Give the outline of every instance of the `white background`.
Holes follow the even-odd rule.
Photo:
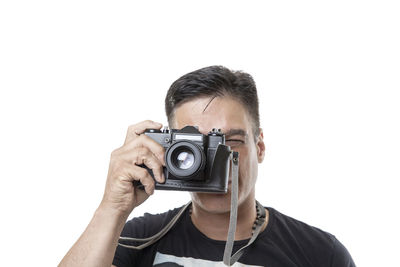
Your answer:
[[[396,1],[150,1],[145,4],[131,1],[1,1],[0,8],[0,219],[1,266],[55,266],[86,227],[102,197],[111,151],[122,145],[127,127],[146,118],[165,123],[164,96],[171,83],[183,74],[205,66],[218,64],[252,73],[259,90],[261,123],[264,130],[267,153],[264,163],[260,166],[256,196],[263,204],[332,233],[348,248],[358,266],[394,266],[398,264],[399,241],[400,119],[400,77],[400,8]],[[161,212],[185,203],[189,199],[187,193],[158,192],[131,215],[137,216],[147,212]]]

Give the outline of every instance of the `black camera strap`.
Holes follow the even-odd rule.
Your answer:
[[[247,244],[241,248],[233,255],[232,254],[235,236],[237,222],[238,200],[238,183],[239,153],[233,151],[230,156],[230,160],[232,177],[231,198],[231,204],[230,219],[227,239],[224,252],[223,261],[225,265],[230,266],[234,264],[243,254],[246,248],[250,246],[256,239],[261,230],[265,220],[265,208],[256,200],[257,215],[257,219],[254,227],[253,228],[252,236]],[[120,237],[118,245],[127,248],[140,250],[153,244],[159,240],[172,228],[182,215],[187,208],[191,205],[191,201],[184,206],[180,210],[172,219],[159,233],[147,238],[142,238]],[[120,243],[124,241],[133,242],[147,242],[137,246]]]

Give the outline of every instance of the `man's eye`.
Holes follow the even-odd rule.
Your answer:
[[[244,141],[243,140],[235,139],[229,139],[227,140],[226,140],[225,144],[232,147],[238,146],[244,144]]]

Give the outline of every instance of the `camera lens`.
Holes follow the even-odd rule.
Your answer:
[[[176,164],[178,168],[183,169],[188,169],[193,166],[194,162],[194,154],[189,151],[183,151],[179,153],[176,160]]]
[[[204,169],[205,163],[206,162],[204,153],[200,146],[193,142],[184,140],[186,141],[179,141],[175,143],[168,148],[166,152],[166,167],[173,176],[178,179],[191,179],[195,177],[200,171]]]

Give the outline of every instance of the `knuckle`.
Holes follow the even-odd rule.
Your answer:
[[[119,155],[120,149],[119,148],[114,150],[111,152],[111,158],[115,158]]]
[[[149,184],[149,188],[151,192],[154,191],[155,187],[154,183],[150,183],[152,184]]]
[[[143,179],[142,183],[148,186],[150,186],[154,185],[154,181],[150,176],[148,173],[149,177],[147,177],[144,179]]]
[[[138,170],[138,174],[142,179],[149,176],[149,175],[148,171],[144,168],[140,168],[140,170]]]
[[[156,156],[161,159],[165,156],[165,150],[162,148],[157,151],[155,153]]]
[[[122,182],[126,179],[121,175],[116,175],[116,178],[115,179],[120,182]]]
[[[134,162],[137,163],[143,163],[145,162],[147,157],[149,153],[148,149],[145,147],[138,147],[135,152]]]
[[[149,181],[147,182],[146,182],[145,186],[148,191],[149,192],[153,191],[155,187],[155,185],[153,181]]]
[[[136,134],[137,125],[130,125],[127,130],[127,134]]]
[[[115,150],[111,153],[110,160],[110,165],[116,166],[114,165],[120,161],[119,159],[120,155],[119,151]]]
[[[134,129],[134,125],[130,125],[129,127],[128,125],[127,132],[128,133],[129,133],[133,131]]]

